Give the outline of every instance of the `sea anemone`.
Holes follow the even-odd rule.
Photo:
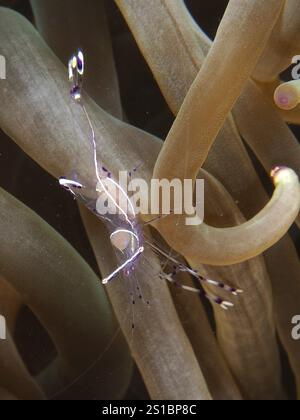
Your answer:
[[[13,184],[3,171],[0,193],[0,312],[7,322],[7,340],[0,340],[0,399],[120,399],[132,394],[135,384],[144,383],[142,398],[180,400],[293,399],[300,396],[300,341],[292,337],[292,318],[300,313],[300,266],[295,244],[298,237],[300,198],[299,178],[300,150],[297,138],[288,123],[299,124],[299,81],[280,82],[299,50],[300,20],[298,2],[294,0],[230,0],[212,42],[186,8],[195,5],[193,1],[173,0],[92,0],[30,0],[34,24],[13,9],[27,2],[1,2],[13,8],[0,7],[0,54],[6,58],[6,80],[0,80],[2,160],[12,141],[20,148],[15,154],[30,163],[17,168],[18,162],[9,159],[7,173],[19,173]],[[145,216],[147,235],[179,256],[193,270],[243,291],[228,311],[209,305],[197,295],[169,286],[157,276],[162,263],[151,248],[145,252],[145,263],[136,267],[135,274],[150,305],[135,305],[135,330],[128,327],[131,306],[126,278],[120,275],[104,288],[99,281],[115,268],[115,254],[105,226],[81,204],[76,214],[76,202],[61,192],[55,197],[64,204],[61,225],[51,216],[57,212],[50,192],[58,188],[57,178],[75,172],[82,180],[94,177],[90,156],[87,122],[80,110],[70,102],[66,65],[71,53],[80,47],[87,58],[87,75],[84,84],[86,108],[95,130],[98,153],[105,166],[113,172],[133,169],[140,161],[139,175],[148,182],[152,179],[205,179],[205,221],[198,226],[185,226],[184,217],[174,214],[149,223],[149,215]],[[42,341],[45,357],[32,358],[27,354],[42,346],[33,341],[27,349],[21,336],[30,327]],[[148,101],[156,110],[152,126],[145,115],[138,123],[130,111]],[[147,85],[134,107],[130,106],[130,95],[142,86],[137,76],[146,77],[157,96],[154,104]],[[186,271],[178,274],[187,285],[193,285],[193,280]],[[122,25],[125,36],[118,39],[118,25]],[[39,184],[38,177],[46,176],[45,171],[49,174],[45,183]],[[204,283],[203,289],[210,294],[212,286]],[[45,211],[40,203],[49,195]],[[33,166],[35,175],[26,177]]]

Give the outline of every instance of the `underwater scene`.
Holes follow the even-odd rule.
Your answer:
[[[200,415],[201,401],[228,400],[300,400],[300,141],[300,0],[0,0],[0,401],[75,400],[97,401],[97,415],[124,415],[130,418],[146,415]]]

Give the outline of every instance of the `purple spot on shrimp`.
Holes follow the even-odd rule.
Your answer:
[[[83,63],[81,59],[78,57],[77,58],[77,64],[79,71],[82,71],[83,67]]]
[[[78,92],[79,94],[80,88],[78,85],[76,85],[71,89],[70,93],[72,96],[76,95]]]

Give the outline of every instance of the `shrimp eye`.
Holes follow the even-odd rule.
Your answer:
[[[82,52],[82,51],[79,50],[78,52],[77,59],[77,69],[78,73],[82,76],[84,73],[84,56]]]

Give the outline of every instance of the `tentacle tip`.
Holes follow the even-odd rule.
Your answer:
[[[273,169],[272,170],[270,174],[275,186],[276,186],[281,182],[288,179],[289,176],[291,171],[288,167],[284,166],[278,166]]]
[[[288,82],[289,83],[284,83],[277,87],[277,88],[274,93],[274,101],[278,108],[282,109],[283,110],[291,110],[295,108],[299,103],[299,98],[298,93],[296,87]]]

